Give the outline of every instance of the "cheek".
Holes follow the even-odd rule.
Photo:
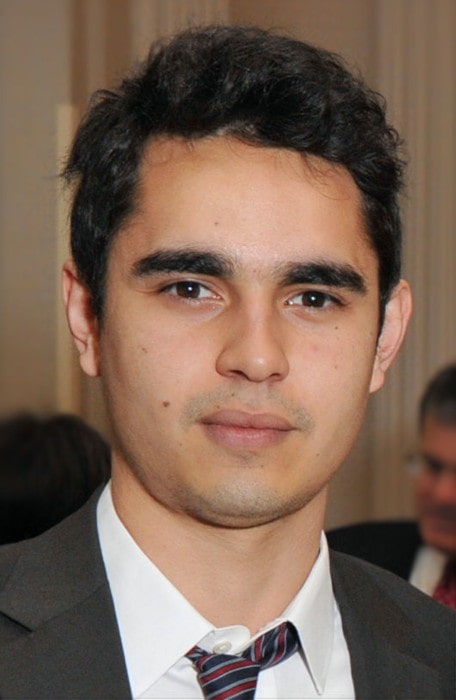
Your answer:
[[[155,403],[166,408],[175,403],[185,396],[187,386],[191,389],[195,387],[205,371],[207,375],[210,360],[208,348],[204,343],[198,342],[190,333],[178,333],[174,330],[157,326],[149,327],[135,325],[126,330],[124,324],[119,330],[111,333],[102,344],[102,354],[104,361],[102,372],[105,381],[118,391],[130,396],[132,403],[147,403],[151,405]]]
[[[375,341],[368,336],[362,337],[351,335],[344,328],[343,332],[335,328],[333,333],[322,338],[314,339],[310,337],[305,342],[305,353],[301,353],[297,361],[301,375],[319,383],[318,391],[325,390],[327,394],[319,394],[322,401],[332,396],[333,402],[340,402],[348,404],[361,401],[364,406],[370,383],[375,354]]]
[[[336,467],[350,450],[357,434],[365,414],[374,353],[374,343],[362,346],[358,343],[349,341],[341,334],[335,333],[324,342],[314,340],[305,343],[305,351],[295,357],[294,372],[290,374],[291,384],[294,398],[311,414],[315,422],[316,431],[315,436],[322,459]]]
[[[415,499],[417,507],[419,511],[428,506],[433,499],[432,492],[432,487],[426,480],[422,478],[417,481],[415,488]]]

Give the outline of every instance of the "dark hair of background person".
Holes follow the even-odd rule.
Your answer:
[[[166,136],[198,139],[212,135],[230,135],[250,144],[291,149],[342,165],[350,172],[361,192],[367,232],[379,262],[380,318],[390,294],[400,277],[401,259],[401,227],[398,198],[402,183],[403,163],[398,155],[399,139],[395,130],[386,123],[384,100],[348,72],[341,58],[325,50],[254,27],[215,26],[189,30],[166,43],[160,42],[153,46],[147,59],[132,77],[125,79],[116,90],[95,92],[91,106],[75,138],[64,174],[67,183],[77,183],[71,218],[71,239],[72,253],[82,281],[89,289],[95,314],[102,319],[104,286],[109,248],[114,237],[134,209],[139,167],[145,147],[153,137]]]
[[[76,416],[62,414],[45,418],[26,413],[0,420],[0,545],[36,536],[52,526],[82,506],[96,488],[110,478],[110,448],[101,435]]]
[[[438,372],[430,381],[425,390],[420,402],[419,415],[419,422],[420,428],[422,431],[426,417],[431,416],[440,423],[448,425],[456,425],[456,364],[451,364]]]

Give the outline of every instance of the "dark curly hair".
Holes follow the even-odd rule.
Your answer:
[[[21,413],[0,419],[0,544],[13,542],[38,535],[62,520],[82,506],[97,487],[106,482],[110,476],[110,448],[100,434],[77,416],[64,414],[41,416],[29,413]]]
[[[229,26],[212,26],[184,31],[167,43],[160,42],[153,46],[147,59],[136,73],[124,80],[116,90],[95,92],[91,106],[77,133],[64,174],[68,182],[77,182],[71,217],[71,239],[72,253],[81,278],[90,291],[94,313],[102,317],[105,276],[110,243],[133,209],[140,162],[146,145],[150,139],[159,135],[177,136],[192,139],[221,134],[233,136],[251,144],[292,149],[301,153],[318,156],[345,167],[351,174],[361,192],[368,235],[378,258],[381,312],[400,276],[401,232],[398,197],[402,182],[403,163],[398,156],[399,139],[395,130],[386,122],[384,101],[346,68],[340,57],[309,44],[253,27]]]
[[[456,426],[456,362],[440,370],[431,380],[427,386],[421,398],[419,412],[419,426],[422,431],[427,417],[431,416],[440,423],[451,426]]]

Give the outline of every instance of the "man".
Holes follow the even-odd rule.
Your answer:
[[[363,523],[338,529],[328,533],[329,544],[337,550],[352,554],[384,567],[408,580],[419,589],[451,607],[456,608],[456,364],[440,370],[427,386],[421,400],[419,414],[420,452],[413,461],[415,499],[418,522],[400,521]]]
[[[402,340],[411,308],[409,286],[400,279],[400,225],[396,199],[401,177],[396,133],[387,125],[379,99],[347,71],[338,59],[311,46],[252,28],[218,27],[185,32],[166,46],[156,46],[140,72],[112,92],[101,92],[77,134],[66,172],[76,185],[72,219],[72,260],[64,268],[64,293],[69,322],[85,373],[101,377],[114,437],[112,483],[99,499],[41,539],[7,549],[3,554],[1,693],[5,697],[259,698],[450,697],[454,690],[452,614],[391,575],[338,554],[330,557],[322,530],[328,482],[351,447],[360,426],[369,393],[378,390]]]

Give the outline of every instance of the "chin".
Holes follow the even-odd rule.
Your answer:
[[[423,539],[426,544],[439,550],[451,556],[456,556],[456,535],[446,535],[440,532],[423,530]]]
[[[195,519],[215,527],[221,527],[235,529],[244,529],[261,526],[289,516],[301,509],[311,500],[313,496],[299,498],[295,497],[290,499],[280,498],[276,492],[265,488],[260,489],[232,488],[220,487],[207,498],[201,497],[193,499],[191,504],[187,503],[187,512],[191,513]]]

